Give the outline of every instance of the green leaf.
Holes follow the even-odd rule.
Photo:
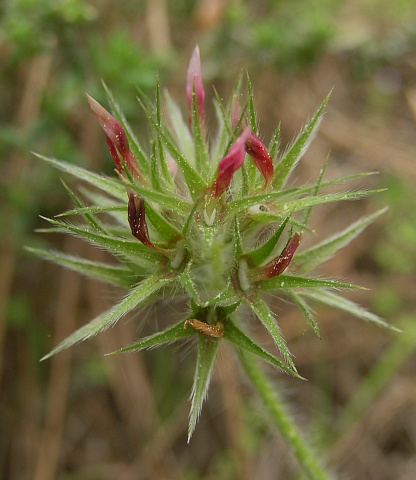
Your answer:
[[[73,164],[64,161],[34,153],[34,155],[58,169],[88,183],[93,186],[104,191],[108,194],[122,201],[126,201],[126,193],[125,188],[119,180],[114,179],[101,175],[96,174]]]
[[[197,361],[191,396],[191,406],[189,418],[188,437],[188,443],[189,443],[196,426],[202,407],[202,405],[207,395],[212,371],[220,339],[208,337],[202,334],[199,334]]]
[[[294,168],[307,149],[317,129],[324,110],[331,94],[328,94],[315,113],[312,119],[304,128],[292,144],[284,154],[282,158],[276,167],[273,183],[273,188],[276,190],[280,190],[283,186]]]
[[[316,335],[320,338],[321,337],[319,328],[314,318],[312,311],[310,307],[303,298],[292,290],[287,290],[286,293],[300,310],[314,331]]]
[[[297,373],[296,368],[292,359],[290,352],[282,335],[276,320],[272,314],[269,308],[262,298],[255,293],[251,293],[250,296],[244,299],[245,302],[256,315],[267,330],[271,335],[276,345],[290,369]]]
[[[387,211],[387,207],[369,215],[361,218],[357,221],[353,223],[345,229],[333,235],[317,245],[298,253],[293,260],[293,264],[296,265],[297,270],[301,273],[306,273],[330,258],[335,252],[346,245],[360,234],[363,230],[380,216]]]
[[[149,297],[166,285],[172,282],[174,278],[170,276],[166,276],[157,272],[132,289],[124,299],[119,303],[94,319],[73,333],[63,341],[48,354],[40,360],[44,360],[73,345],[89,338],[107,329],[112,326],[122,317],[134,309],[144,304]]]
[[[362,289],[363,287],[348,283],[341,282],[336,280],[319,279],[281,274],[265,280],[259,281],[256,285],[260,291],[266,291],[278,289],[301,288],[323,288],[346,289]]]
[[[228,318],[225,323],[223,337],[238,347],[243,348],[249,352],[253,353],[282,371],[298,378],[302,378],[298,373],[276,357],[268,352],[256,343],[242,331]]]
[[[50,251],[28,247],[26,247],[26,250],[44,259],[60,265],[85,275],[113,285],[130,288],[134,280],[133,273],[130,269],[108,264],[86,260],[82,258],[69,255],[51,250]]]
[[[253,267],[257,267],[264,263],[267,259],[273,252],[288,222],[290,217],[288,215],[284,220],[274,234],[271,235],[269,239],[257,248],[248,252],[244,254],[244,258],[246,259],[248,264]]]
[[[140,339],[132,344],[117,350],[106,355],[109,355],[130,352],[137,352],[146,349],[156,348],[163,345],[172,343],[189,337],[197,334],[196,330],[189,328],[184,328],[184,320],[182,320],[172,326],[168,327],[162,331]]]
[[[129,142],[129,146],[132,153],[135,158],[138,162],[139,168],[143,175],[148,178],[150,174],[150,168],[148,160],[145,153],[143,151],[137,138],[134,134],[123,113],[118,103],[113,96],[111,92],[103,81],[103,86],[106,93],[107,98],[111,106],[112,111],[115,117],[119,122],[123,128],[125,132]]]
[[[118,255],[134,256],[149,261],[159,264],[162,257],[161,254],[147,247],[136,240],[127,240],[123,238],[100,234],[84,228],[51,219],[45,217],[41,217],[57,227],[59,229],[51,229],[48,231],[55,231],[62,232],[66,230],[78,237],[103,247],[112,253]]]
[[[359,305],[334,293],[323,290],[315,290],[310,292],[300,292],[301,295],[335,308],[342,310],[356,317],[373,324],[399,332],[401,332],[401,330],[390,324],[380,317],[370,312],[369,312]]]

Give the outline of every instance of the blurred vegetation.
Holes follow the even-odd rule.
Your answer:
[[[103,343],[92,342],[46,364],[37,362],[58,339],[72,317],[80,325],[113,293],[26,256],[23,245],[62,244],[63,239],[33,233],[44,225],[38,215],[54,216],[68,206],[68,198],[57,174],[34,160],[31,150],[111,173],[112,162],[85,102],[85,91],[105,103],[101,79],[111,88],[135,130],[145,135],[144,119],[135,100],[137,86],[152,97],[157,73],[163,86],[182,96],[187,62],[195,42],[200,44],[205,85],[215,84],[220,94],[228,91],[241,66],[249,71],[259,98],[259,117],[267,132],[267,122],[282,119],[282,138],[290,140],[328,91],[334,86],[333,97],[316,143],[315,157],[305,159],[305,176],[309,176],[308,163],[318,165],[331,150],[330,168],[348,172],[376,169],[381,174],[372,183],[388,189],[381,197],[339,212],[324,211],[316,221],[318,231],[327,222],[341,222],[343,214],[361,216],[363,210],[374,211],[381,202],[390,204],[390,213],[331,266],[339,277],[355,279],[372,289],[358,300],[392,323],[402,325],[405,333],[397,337],[323,310],[321,317],[322,342],[306,334],[287,305],[280,313],[287,338],[293,344],[302,374],[311,380],[305,385],[280,377],[277,385],[290,388],[294,411],[300,411],[305,428],[312,425],[317,446],[342,478],[411,479],[416,460],[414,311],[416,306],[416,200],[414,195],[416,138],[416,8],[414,1],[278,0],[245,1],[241,0],[118,1],[48,0],[5,0],[0,6],[0,233],[1,237],[0,308],[1,398],[0,427],[6,433],[0,441],[0,477],[12,480],[139,478],[195,479],[294,478],[295,467],[290,456],[283,462],[285,446],[270,429],[268,420],[232,369],[233,363],[221,365],[207,406],[190,447],[185,444],[187,397],[192,377],[192,362],[187,362],[187,352],[150,352],[143,357],[100,358],[119,339],[147,331],[144,319],[157,324],[161,318],[173,318],[175,313],[164,306],[160,312],[146,312]],[[66,249],[81,248],[74,240]]]

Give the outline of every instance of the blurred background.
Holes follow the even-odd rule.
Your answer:
[[[234,358],[226,348],[222,350],[205,407],[190,446],[186,444],[187,419],[195,359],[194,352],[174,347],[144,353],[107,357],[103,355],[157,329],[158,319],[175,314],[167,304],[140,312],[104,334],[40,364],[39,359],[69,333],[112,304],[123,293],[32,257],[23,251],[25,245],[59,248],[70,253],[100,260],[104,254],[72,238],[33,232],[46,225],[38,215],[53,216],[72,206],[58,173],[32,156],[31,151],[64,159],[95,171],[112,173],[113,167],[102,133],[85,100],[85,91],[106,105],[101,79],[110,87],[140,138],[146,138],[145,119],[136,100],[138,86],[152,97],[156,75],[185,108],[184,86],[187,64],[195,43],[200,46],[208,112],[214,87],[226,99],[241,68],[247,69],[252,81],[262,136],[267,143],[276,124],[281,121],[283,147],[291,140],[330,90],[334,90],[318,134],[297,171],[295,181],[314,180],[326,156],[330,154],[327,178],[367,171],[380,173],[354,181],[345,188],[387,188],[382,194],[360,201],[317,208],[311,219],[318,240],[388,203],[390,210],[317,273],[360,284],[369,289],[348,296],[404,330],[401,335],[379,329],[336,311],[316,307],[322,339],[317,338],[294,307],[278,302],[279,321],[305,382],[285,377],[264,366],[315,450],[338,479],[411,480],[416,478],[416,329],[415,322],[416,286],[416,6],[414,0],[174,0],[85,0],[3,0],[0,6],[0,385],[0,478],[11,480],[253,479],[272,480],[299,478],[298,466],[241,374]],[[208,125],[216,128],[213,114]]]

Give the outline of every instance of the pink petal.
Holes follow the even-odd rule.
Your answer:
[[[219,162],[217,178],[211,188],[211,193],[214,198],[218,198],[228,187],[234,174],[243,164],[245,156],[245,143],[250,132],[248,129],[245,129],[237,139],[231,146],[226,156]]]
[[[272,159],[267,149],[263,143],[255,134],[251,132],[245,144],[245,150],[250,156],[255,164],[257,168],[263,176],[265,180],[265,186],[267,186],[272,179],[274,170],[273,163]]]
[[[263,278],[271,278],[280,274],[283,273],[290,263],[300,243],[301,234],[297,231],[289,240],[286,245],[281,254],[260,270],[263,274]]]
[[[120,173],[124,173],[123,167],[118,155],[120,155],[124,162],[128,170],[133,177],[140,177],[140,174],[137,163],[130,149],[127,137],[121,125],[110,113],[95,100],[87,94],[87,99],[92,110],[97,117],[100,124],[106,136],[109,149],[116,166]]]

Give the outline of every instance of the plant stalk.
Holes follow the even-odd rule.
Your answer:
[[[329,480],[329,477],[318,463],[315,456],[302,438],[300,434],[289,415],[284,404],[277,393],[252,356],[241,350],[239,352],[242,364],[249,379],[252,385],[271,415],[273,420],[287,444],[292,450],[301,466],[309,479],[314,480]]]

